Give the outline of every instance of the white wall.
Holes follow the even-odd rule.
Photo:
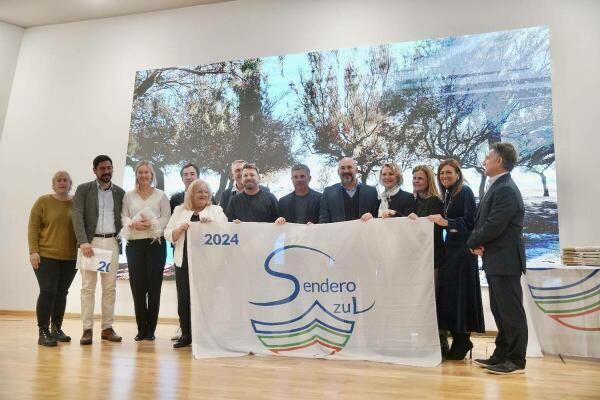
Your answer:
[[[128,135],[134,74],[137,70],[263,56],[495,31],[542,25],[550,25],[555,138],[557,161],[559,216],[561,244],[599,245],[597,230],[600,220],[595,210],[600,193],[594,161],[598,159],[600,111],[600,53],[596,50],[600,39],[600,1],[553,0],[451,1],[286,1],[265,0],[234,2],[140,15],[29,29],[24,34],[0,150],[0,206],[1,253],[0,309],[34,310],[37,286],[27,258],[26,228],[29,209],[37,196],[50,190],[50,177],[57,168],[69,169],[77,184],[92,179],[91,159],[100,152],[112,155],[115,165],[115,182],[122,183]],[[169,282],[163,288],[162,316],[176,316],[175,286]],[[126,282],[118,286],[117,314],[133,314],[130,291]],[[79,278],[75,278],[67,311],[79,312]]]
[[[22,36],[25,29],[5,23],[0,21],[0,110],[0,139],[1,141],[3,127],[14,75]]]

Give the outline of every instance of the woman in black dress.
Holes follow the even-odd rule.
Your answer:
[[[433,170],[427,165],[417,165],[412,169],[413,177],[412,182],[415,201],[415,213],[410,214],[408,218],[415,219],[443,213],[443,204],[438,191]],[[434,223],[434,278],[436,294],[438,290],[438,272],[444,261],[444,253],[442,232],[442,228],[438,225]],[[439,333],[442,356],[445,359],[449,351],[448,336],[447,330],[440,330]]]
[[[429,219],[446,230],[445,246],[445,258],[443,266],[439,269],[437,298],[438,318],[439,329],[450,331],[453,339],[451,347],[446,357],[450,360],[462,360],[473,347],[470,337],[471,332],[485,332],[479,278],[477,257],[469,252],[466,242],[473,228],[476,206],[474,195],[470,188],[464,185],[464,181],[460,165],[456,160],[450,159],[442,162],[438,168],[438,182],[444,198],[442,214],[430,215]]]

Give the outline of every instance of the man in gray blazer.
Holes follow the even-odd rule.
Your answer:
[[[505,375],[525,372],[525,360],[528,337],[527,321],[523,306],[522,291],[520,281],[521,277],[526,271],[526,262],[523,237],[524,203],[520,192],[510,174],[517,161],[516,149],[509,143],[494,143],[484,161],[485,173],[489,178],[488,187],[476,211],[475,225],[467,243],[472,252],[482,257],[483,265],[489,286],[490,307],[498,329],[495,351],[489,359],[480,359],[473,361],[478,365],[485,368],[492,373]]]
[[[112,161],[107,155],[99,155],[93,161],[93,171],[96,176],[96,180],[78,185],[73,200],[73,212],[72,219],[78,245],[84,257],[93,257],[95,247],[112,251],[112,257],[107,273],[100,273],[102,292],[102,311],[101,338],[108,341],[119,342],[123,339],[113,330],[115,296],[116,292],[116,273],[118,268],[119,248],[117,236],[121,229],[121,211],[124,194],[124,190],[111,182],[113,169]],[[82,279],[81,300],[81,317],[83,325],[83,334],[80,341],[80,345],[88,345],[92,343],[93,333],[93,323],[95,292],[98,272],[85,270],[81,270]]]
[[[379,204],[377,190],[373,187],[359,182],[356,177],[357,171],[357,165],[355,160],[349,157],[345,157],[339,161],[338,172],[341,182],[325,188],[320,201],[319,223],[330,223],[354,220],[360,218],[364,220],[377,216]]]

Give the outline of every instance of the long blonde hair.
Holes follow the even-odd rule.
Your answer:
[[[440,198],[440,194],[437,187],[435,179],[434,173],[431,167],[427,165],[417,165],[412,170],[413,176],[417,172],[421,171],[426,175],[428,186],[425,196],[425,198],[429,198],[433,196]]]

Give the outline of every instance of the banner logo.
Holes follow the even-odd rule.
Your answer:
[[[367,308],[360,310],[357,301],[356,294],[359,289],[357,283],[353,281],[336,282],[327,278],[322,282],[302,282],[293,274],[276,271],[271,268],[272,258],[283,252],[293,249],[321,254],[332,263],[336,263],[333,257],[318,249],[301,245],[288,245],[273,250],[266,258],[264,264],[265,271],[274,278],[288,280],[293,284],[293,289],[289,296],[279,299],[263,302],[248,302],[256,307],[276,307],[294,302],[301,292],[314,293],[315,299],[309,307],[298,316],[282,321],[261,321],[254,319],[250,320],[253,329],[261,343],[269,350],[274,353],[292,352],[310,348],[316,350],[320,356],[326,354],[331,355],[341,351],[348,342],[354,330],[356,322],[356,315],[369,311],[375,304],[374,300]],[[351,301],[343,303],[331,303],[324,301],[329,294],[335,294],[338,300],[342,295],[351,296]]]
[[[538,286],[528,285],[531,294],[538,308],[548,316],[560,324],[570,329],[582,331],[600,331],[600,325],[592,326],[586,326],[585,321],[589,321],[589,315],[600,312],[600,284],[595,284],[591,278],[595,276],[600,270],[595,270],[582,279],[573,283],[560,286]]]

